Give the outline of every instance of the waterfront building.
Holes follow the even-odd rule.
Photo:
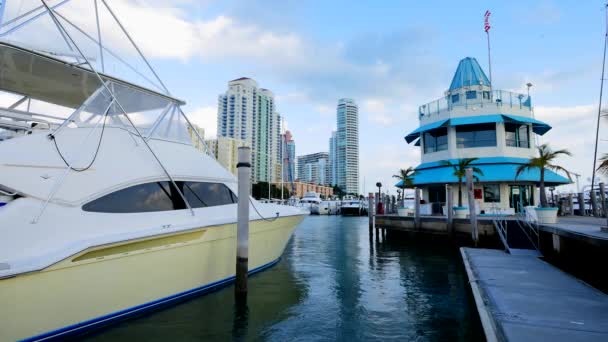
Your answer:
[[[238,162],[238,148],[242,146],[246,146],[246,142],[243,140],[224,137],[219,137],[216,139],[207,140],[206,143],[208,148],[219,163],[234,175],[237,175],[237,170],[236,166]]]
[[[203,141],[201,141],[201,139],[205,140],[205,133],[204,128],[202,128],[198,126],[193,124],[192,126],[189,126],[187,130],[191,140],[194,147],[202,151],[205,151],[205,147]],[[199,138],[198,136],[200,136],[200,140]],[[196,132],[193,131],[196,130]]]
[[[280,115],[276,112],[273,93],[269,89],[259,88],[255,80],[244,77],[229,81],[227,93],[218,96],[218,110],[217,131],[219,136],[242,140],[252,149],[252,181],[257,182],[270,182],[275,180],[277,164],[281,159],[278,147],[282,122]]]
[[[515,179],[516,168],[536,155],[535,147],[536,135],[542,135],[551,129],[549,125],[533,118],[531,98],[527,95],[494,89],[487,77],[475,58],[468,57],[460,61],[449,88],[442,98],[419,107],[419,127],[405,137],[406,141],[420,147],[421,164],[417,166],[413,184],[422,189],[422,198],[428,203],[444,204],[446,200],[446,185],[452,188],[454,206],[458,204],[458,179],[453,175],[454,169],[446,163],[456,163],[463,158],[479,158],[472,164],[483,172],[475,183],[474,192],[475,200],[480,212],[489,213],[510,213],[519,212],[523,206],[538,205],[539,170],[525,172]],[[547,186],[552,186],[569,183],[568,179],[550,170],[545,170],[545,182]],[[468,201],[465,188],[463,185],[463,205],[467,205]],[[442,206],[436,204],[434,211],[438,212]]]
[[[298,180],[304,182],[324,185],[329,184],[329,156],[327,152],[320,152],[301,156],[298,156],[298,164],[297,168],[298,172]]]
[[[340,99],[337,108],[336,154],[336,184],[345,192],[351,194],[359,194],[359,149],[358,114],[358,107],[354,100],[350,99]]]
[[[329,198],[333,196],[334,192],[332,186],[326,186],[322,185],[303,182],[299,181],[295,181],[291,187],[286,184],[283,185],[292,192],[290,196],[295,196],[301,199],[308,192],[314,192],[318,193],[321,197],[325,198]],[[281,187],[281,183],[275,183],[276,187]]]
[[[337,143],[336,138],[337,134],[336,131],[333,131],[329,140],[329,167],[330,171],[329,180],[329,184],[333,185],[337,185]]]

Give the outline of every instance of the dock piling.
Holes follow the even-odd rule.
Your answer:
[[[592,216],[597,217],[599,216],[598,213],[597,197],[594,189],[592,188],[590,193],[591,205],[592,212]]]
[[[582,216],[586,216],[586,207],[583,193],[579,192],[577,195],[579,208],[579,215]]]
[[[415,228],[418,229],[420,228],[420,189],[416,188],[414,188],[415,196],[415,205],[414,216]]]
[[[606,209],[606,203],[605,184],[602,182],[599,183],[600,191],[600,201],[601,199],[600,213],[601,217],[608,217],[608,213]]]
[[[470,214],[469,215],[472,228],[472,237],[475,245],[477,248],[479,236],[478,232],[477,219],[475,207],[474,191],[473,184],[473,172],[472,168],[466,168],[466,178],[467,194]]]
[[[452,189],[450,185],[446,183],[446,208],[447,230],[449,235],[453,234],[453,200]]]
[[[238,211],[237,232],[236,275],[235,286],[235,297],[246,298],[248,290],[247,282],[248,264],[249,228],[249,193],[251,174],[251,151],[249,147],[238,147],[238,161],[237,165],[238,175],[238,196],[237,213]]]
[[[573,198],[573,194],[571,193],[569,194],[568,195],[568,199],[569,213],[572,217],[574,214],[574,209],[573,204],[574,206]]]
[[[369,235],[373,235],[374,222],[373,218],[375,210],[374,209],[374,193],[370,192],[368,195],[368,210],[369,230]]]

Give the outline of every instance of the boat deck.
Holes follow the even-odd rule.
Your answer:
[[[608,340],[608,295],[567,274],[536,257],[513,255],[497,250],[461,248],[461,252],[485,334],[488,341],[593,341]]]

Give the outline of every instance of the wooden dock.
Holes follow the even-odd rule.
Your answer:
[[[461,248],[461,253],[486,337],[488,341],[608,341],[608,295],[607,295],[536,257],[511,255],[499,250]]]

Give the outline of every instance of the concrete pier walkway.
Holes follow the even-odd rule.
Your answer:
[[[535,257],[511,255],[499,250],[461,248],[461,252],[487,341],[608,341],[608,295],[563,272],[555,267]]]

